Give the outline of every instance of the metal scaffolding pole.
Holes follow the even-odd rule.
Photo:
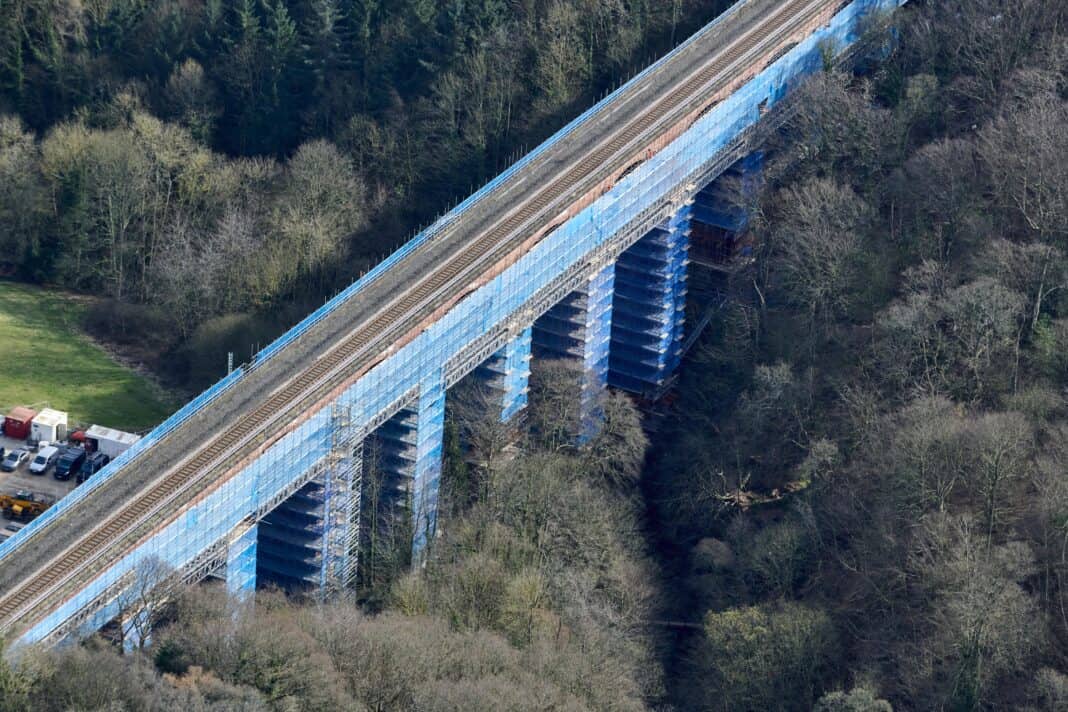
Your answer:
[[[419,397],[417,435],[417,458],[412,486],[412,525],[413,529],[412,554],[412,563],[419,563],[436,532],[442,463],[446,389],[440,369],[424,378]]]
[[[680,358],[685,315],[691,206],[688,202],[671,218],[650,232],[622,254],[617,261],[609,379],[610,385],[637,393],[643,393],[662,384],[677,368]]]
[[[615,265],[610,264],[589,278],[586,282],[535,322],[533,329],[533,347],[535,356],[575,361],[581,366],[580,401],[580,430],[578,437],[580,442],[588,441],[598,432],[602,418],[601,403],[608,380],[609,357],[613,315],[612,310],[615,279]]]
[[[235,531],[228,545],[225,573],[227,590],[233,596],[242,599],[254,594],[257,581],[257,552],[258,524],[251,522]]]

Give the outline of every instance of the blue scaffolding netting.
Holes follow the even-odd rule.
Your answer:
[[[21,642],[40,641],[85,610],[95,610],[81,625],[98,627],[115,615],[114,606],[99,601],[144,561],[153,559],[180,570],[205,552],[225,544],[228,585],[235,592],[252,590],[258,579],[321,587],[339,571],[352,570],[344,542],[352,540],[355,468],[344,463],[353,452],[338,453],[338,408],[346,411],[345,431],[374,431],[399,509],[409,511],[416,554],[435,537],[446,394],[444,365],[467,347],[526,314],[555,279],[583,265],[632,222],[685,187],[805,76],[822,69],[827,46],[842,52],[858,39],[861,18],[874,9],[899,5],[899,0],[856,0],[842,8],[830,22],[784,54],[693,123],[688,130],[621,179],[607,193],[540,240],[501,273],[471,293],[405,345],[397,348],[319,411],[315,412],[225,481],[186,505],[176,517],[110,565],[22,635]],[[735,227],[746,219],[709,195],[642,238],[615,263],[588,276],[588,281],[500,354],[503,360],[502,415],[508,417],[523,407],[531,346],[535,355],[551,353],[580,360],[583,365],[582,405],[593,427],[602,387],[608,382],[632,390],[662,381],[676,364],[686,289],[687,225],[703,219]],[[294,340],[420,245],[433,237],[503,180],[501,176],[258,355],[251,366],[232,375],[181,410],[118,461],[0,547],[0,557],[22,545],[28,535],[62,514],[143,451]],[[604,102],[559,132],[550,142],[558,141],[599,111]],[[533,154],[509,170],[509,175],[528,166]],[[283,496],[315,474],[294,496]],[[381,428],[373,425],[394,414]]]

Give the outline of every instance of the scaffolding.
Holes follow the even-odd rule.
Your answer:
[[[240,599],[244,599],[253,594],[256,588],[257,574],[257,556],[258,526],[255,522],[249,521],[244,525],[234,530],[228,545],[225,572],[227,589],[230,594]]]
[[[823,67],[822,49],[831,46],[845,50],[858,38],[860,18],[875,8],[898,5],[897,0],[856,0],[689,126],[687,130],[627,174],[597,200],[542,237],[499,273],[474,289],[407,342],[387,351],[376,365],[279,436],[233,474],[158,523],[148,536],[51,609],[20,637],[25,643],[48,639],[76,619],[83,610],[100,609],[139,563],[153,556],[176,570],[185,570],[209,552],[213,562],[235,542],[225,559],[235,591],[251,587],[248,565],[255,549],[259,578],[320,587],[336,574],[351,582],[355,538],[373,516],[356,503],[366,486],[355,474],[362,471],[356,448],[339,447],[339,429],[374,438],[392,459],[391,476],[399,512],[409,507],[414,555],[418,557],[435,536],[446,388],[535,323],[530,335],[535,356],[555,353],[582,360],[583,370],[582,404],[592,417],[604,383],[633,371],[656,381],[658,369],[670,370],[682,320],[669,318],[671,301],[682,299],[687,282],[677,270],[687,257],[683,244],[656,229],[679,216],[700,187],[753,150],[754,128],[802,77]],[[472,203],[471,199],[259,355],[251,368],[273,357],[344,300],[357,298],[364,285],[383,277],[389,266],[436,235]],[[171,427],[244,378],[239,371],[165,424]],[[526,368],[505,369],[514,407],[522,401]],[[660,338],[655,364],[643,361],[648,350],[640,345]],[[70,507],[63,501],[42,517],[59,517]],[[251,521],[258,524],[232,541],[231,534]],[[0,552],[19,547],[26,537],[13,537]],[[519,340],[512,355],[517,363],[526,358]],[[650,241],[621,259],[617,259],[642,238]],[[162,436],[153,432],[141,442],[148,448]],[[338,428],[338,408],[344,409],[346,428]],[[647,319],[646,309],[663,309],[659,317]],[[640,264],[655,266],[643,275]]]
[[[609,378],[610,385],[635,393],[643,393],[662,384],[679,364],[686,306],[689,237],[689,222],[692,209],[688,203],[670,219],[651,231],[622,254],[617,262]]]
[[[360,553],[354,583],[357,589],[371,588],[383,579],[379,572],[385,568],[388,572],[397,562],[397,544],[403,542],[406,558],[410,539],[413,485],[418,457],[418,412],[415,408],[405,407],[369,434],[364,443],[362,454],[364,469],[364,486],[362,492],[362,505],[365,515],[361,521],[358,543]]]
[[[585,284],[565,298],[535,322],[532,331],[532,351],[535,358],[556,359],[575,362],[581,366],[580,383],[579,440],[584,442],[596,434],[602,418],[601,401],[604,390],[608,383],[609,359],[612,328],[612,312],[616,265],[612,264],[598,271]]]
[[[412,548],[413,562],[421,562],[427,547],[436,534],[442,464],[446,389],[439,370],[424,381],[420,394],[416,432],[417,444],[417,459],[412,484]]]
[[[358,568],[359,545],[362,511],[363,465],[363,431],[353,423],[350,406],[334,403],[333,438],[329,466],[325,474],[324,523],[324,561],[319,582],[320,592],[349,589],[353,586]]]
[[[316,467],[314,476],[267,514],[259,524],[256,550],[258,554],[257,579],[288,589],[314,588],[324,592],[350,587],[354,581],[357,563],[362,502],[363,449],[361,432],[352,422],[350,407],[335,402],[332,409],[329,453]]]
[[[475,374],[476,378],[495,394],[500,407],[500,419],[504,422],[509,422],[526,407],[528,401],[530,370],[530,364],[532,356],[532,327],[528,327],[476,369]]]

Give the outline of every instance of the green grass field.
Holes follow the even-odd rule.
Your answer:
[[[80,321],[84,306],[66,296],[40,288],[0,281],[0,414],[15,405],[48,406],[69,412],[72,422],[89,423],[129,430],[143,430],[161,422],[175,407],[145,378],[114,361],[106,352],[89,341],[80,329]]]

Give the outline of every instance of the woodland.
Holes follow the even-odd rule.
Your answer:
[[[0,270],[25,279],[100,297],[86,324],[91,332],[159,372],[171,387],[193,393],[224,375],[229,351],[240,364],[305,315],[547,136],[725,8],[727,0],[518,0],[87,0],[4,0],[0,6]]]
[[[148,643],[128,655],[107,635],[56,651],[31,651],[0,669],[0,707],[12,710],[817,710],[821,712],[1068,710],[1068,135],[1068,6],[1059,0],[914,0],[871,32],[872,55],[853,72],[831,66],[799,88],[791,118],[767,146],[761,187],[748,201],[758,253],[683,364],[674,396],[652,410],[623,393],[605,393],[600,434],[578,447],[574,370],[566,363],[536,363],[527,413],[507,427],[485,416],[485,393],[469,383],[450,393],[442,532],[423,567],[408,569],[404,530],[383,522],[363,544],[360,587],[324,602],[263,590],[252,605],[235,603],[217,584],[171,590]],[[0,240],[23,276],[97,294],[138,324],[113,339],[148,340],[153,310],[171,315],[185,346],[158,343],[159,353],[183,354],[190,383],[212,372],[204,355],[265,332],[336,286],[390,240],[466,191],[455,176],[478,184],[524,145],[722,9],[707,3],[580,2],[370,3],[26,2],[4,9],[3,98],[8,113],[0,127]],[[336,33],[313,34],[336,5]]]

